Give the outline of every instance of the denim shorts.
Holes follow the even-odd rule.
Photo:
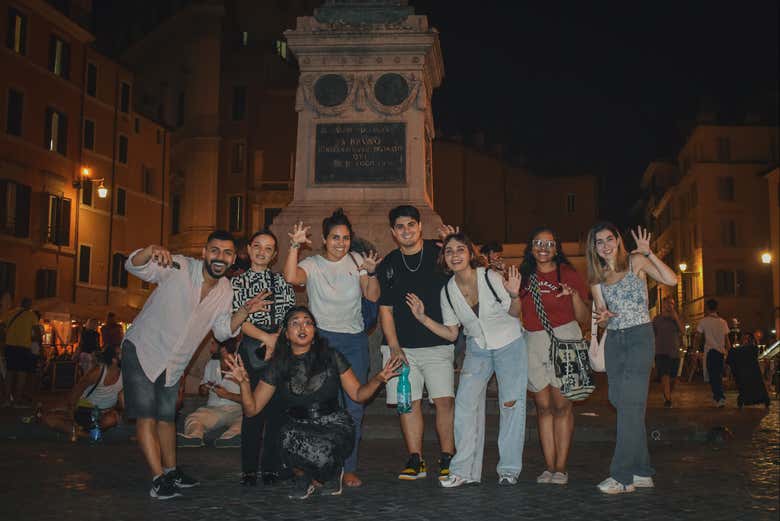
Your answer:
[[[125,402],[125,411],[128,418],[151,418],[160,421],[175,422],[176,406],[178,395],[178,384],[169,387],[165,387],[165,370],[153,383],[145,374],[138,359],[135,346],[129,340],[124,340],[122,347],[122,374]]]

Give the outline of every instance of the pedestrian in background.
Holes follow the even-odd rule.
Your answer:
[[[7,372],[5,382],[5,389],[6,399],[2,406],[26,407],[33,405],[23,400],[23,396],[27,379],[36,371],[36,358],[31,349],[33,340],[39,321],[39,316],[32,308],[32,300],[26,296],[22,301],[20,307],[9,310],[0,318],[0,324],[5,334],[5,360]]]
[[[726,321],[718,315],[718,302],[714,299],[708,299],[705,303],[705,316],[697,323],[694,345],[699,346],[703,341],[704,349],[704,358],[715,405],[720,408],[725,406],[725,396],[723,388],[723,381],[724,363],[727,352],[731,347],[731,343],[729,339],[730,329]]]
[[[650,234],[640,227],[632,234],[637,248],[628,254],[619,230],[612,223],[599,223],[591,228],[588,235],[586,255],[589,282],[596,303],[595,318],[599,324],[606,327],[605,358],[609,387],[609,400],[617,411],[617,436],[615,449],[610,468],[610,476],[598,485],[600,491],[610,494],[633,492],[636,487],[654,487],[653,476],[655,472],[651,466],[647,443],[645,416],[650,374],[654,355],[654,336],[648,309],[647,275],[662,284],[673,286],[678,282],[675,272],[654,255],[650,247]]]
[[[679,353],[680,343],[683,326],[677,313],[675,299],[668,295],[662,302],[662,312],[653,319],[653,329],[655,336],[655,365],[657,373],[661,381],[664,400],[664,407],[668,408],[672,406],[672,393],[679,366]]]

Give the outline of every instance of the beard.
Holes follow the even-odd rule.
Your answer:
[[[220,261],[209,261],[204,263],[204,267],[205,265],[206,270],[211,277],[215,279],[218,279],[227,275],[228,270],[228,266],[224,263]],[[221,264],[225,266],[221,274],[214,273],[212,266],[215,263]]]

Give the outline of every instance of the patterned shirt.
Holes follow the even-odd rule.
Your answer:
[[[251,269],[231,279],[233,291],[233,311],[235,311],[246,302],[264,290],[270,290],[273,294],[270,299],[272,303],[268,312],[260,311],[250,314],[249,320],[252,324],[266,332],[276,332],[286,312],[295,305],[296,300],[293,287],[285,281],[281,273],[275,273],[268,269],[258,272]]]

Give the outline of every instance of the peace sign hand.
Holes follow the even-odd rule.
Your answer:
[[[636,234],[632,229],[631,233],[636,243],[637,247],[632,253],[640,253],[645,256],[649,256],[652,252],[650,246],[650,239],[652,235],[645,229],[638,225]]]

